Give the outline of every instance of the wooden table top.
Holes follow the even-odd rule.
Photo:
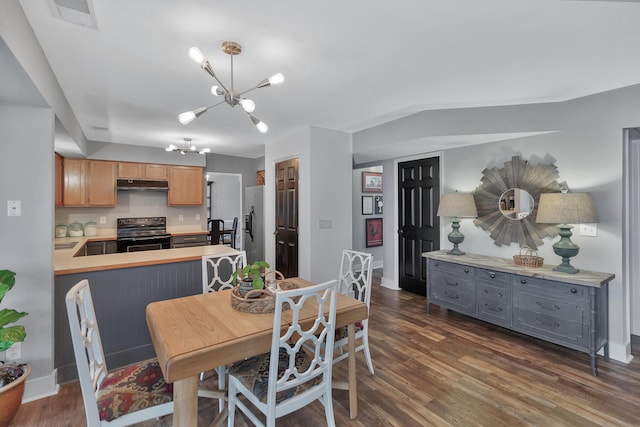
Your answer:
[[[217,292],[155,302],[148,305],[146,311],[147,322],[159,362],[166,380],[171,383],[216,367],[270,351],[274,314],[258,314],[239,312],[231,307],[231,290]],[[338,294],[336,314],[336,327],[345,326],[367,318],[369,313],[366,304],[346,295]],[[298,278],[285,279],[304,286],[311,286],[311,282]],[[312,318],[316,315],[309,308],[307,317]],[[288,312],[283,312],[285,320]]]

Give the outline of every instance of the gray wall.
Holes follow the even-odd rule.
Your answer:
[[[353,197],[352,202],[353,216],[352,227],[353,239],[352,246],[354,250],[370,253],[373,255],[373,267],[378,268],[383,267],[383,257],[385,244],[389,245],[389,241],[386,240],[385,232],[390,224],[386,224],[384,220],[384,215],[375,214],[367,215],[362,215],[362,196],[368,196],[375,197],[381,193],[362,193],[362,172],[382,172],[384,180],[384,167],[380,166],[373,166],[371,167],[354,169],[352,175],[352,187]],[[365,228],[366,220],[372,218],[383,218],[383,245],[381,246],[366,248],[366,232]],[[384,181],[383,182],[383,202],[388,201],[384,196],[385,190],[391,195],[392,191],[384,188]],[[388,204],[387,208],[391,208]]]
[[[616,277],[609,289],[609,304],[611,355],[615,360],[630,361],[629,300],[629,285],[623,271],[623,245],[625,241],[623,230],[624,209],[622,168],[623,128],[636,127],[640,122],[640,84],[626,88],[555,104],[547,104],[427,111],[355,134],[353,144],[377,146],[384,140],[401,142],[429,135],[473,135],[482,133],[521,132],[552,132],[534,136],[459,148],[445,149],[442,154],[441,171],[443,193],[454,191],[472,191],[480,185],[481,171],[488,167],[501,166],[514,155],[519,155],[531,163],[554,162],[558,168],[561,182],[566,181],[571,191],[587,191],[593,194],[599,216],[597,237],[585,237],[574,234],[573,240],[581,247],[580,254],[571,262],[579,268],[614,273]],[[515,245],[496,247],[485,231],[474,226],[471,220],[462,219],[461,230],[466,236],[462,246],[465,251],[509,258],[519,250]],[[547,264],[559,263],[560,259],[554,254],[551,245],[557,239],[547,239],[539,251]],[[447,227],[441,227],[441,238],[444,248],[448,231]],[[435,154],[425,149],[424,158]],[[391,260],[385,257],[385,267]]]
[[[51,393],[56,389],[53,371],[53,266],[52,262],[54,171],[53,134],[54,116],[51,109],[0,105],[0,133],[3,138],[3,154],[0,158],[0,199],[3,209],[0,219],[0,234],[5,242],[0,247],[1,269],[8,269],[16,272],[16,284],[3,300],[2,307],[29,312],[28,316],[20,320],[28,335],[22,346],[22,359],[32,364],[32,371],[25,392],[25,399],[41,394]],[[7,217],[7,200],[21,200],[22,216]]]

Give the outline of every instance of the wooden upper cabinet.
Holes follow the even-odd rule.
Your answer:
[[[203,204],[204,200],[204,168],[200,167],[186,166],[169,166],[169,180],[168,203],[169,206],[183,205],[194,206]]]
[[[141,163],[125,162],[118,162],[118,179],[138,179],[161,180],[168,180],[168,166],[166,165]]]
[[[117,163],[109,161],[89,160],[81,159],[63,158],[63,173],[64,177],[63,188],[63,205],[70,207],[97,206],[116,206],[116,183]]]
[[[58,207],[63,206],[63,158],[59,154],[55,153],[55,206]]]
[[[87,206],[115,206],[117,201],[116,196],[116,180],[117,166],[116,162],[106,161],[88,160],[87,199]]]
[[[63,187],[63,202],[64,206],[85,206],[86,200],[86,169],[87,163],[85,159],[64,158],[63,163],[63,174],[64,178]]]

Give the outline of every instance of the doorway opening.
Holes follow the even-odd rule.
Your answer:
[[[242,210],[242,174],[227,173],[207,172],[206,177],[208,184],[208,195],[207,199],[208,203],[207,209],[210,216],[208,219],[223,219],[225,229],[232,229],[234,218],[238,218],[238,229],[236,236],[235,247],[242,250],[243,249],[242,234],[243,219]]]

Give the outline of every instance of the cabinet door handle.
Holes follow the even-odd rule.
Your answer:
[[[449,280],[445,280],[445,281],[448,286],[455,287],[459,286],[459,283],[457,282],[450,282]]]

